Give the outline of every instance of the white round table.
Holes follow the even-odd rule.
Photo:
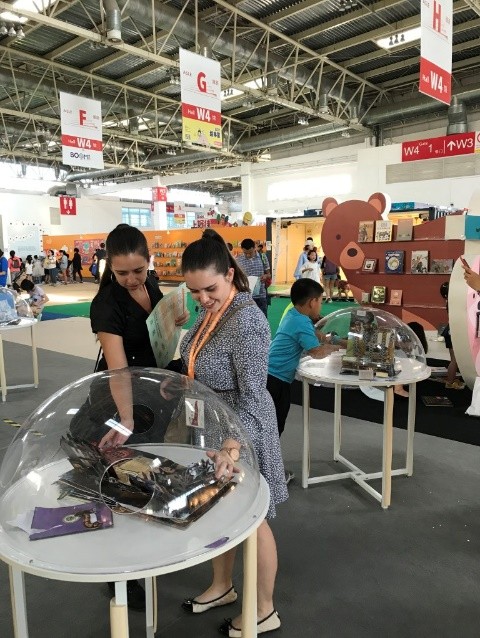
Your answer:
[[[389,508],[391,501],[391,475],[413,475],[413,442],[415,423],[416,397],[416,383],[430,377],[430,368],[420,361],[402,357],[395,360],[396,368],[400,370],[397,376],[386,378],[361,379],[357,374],[345,374],[340,372],[342,352],[336,352],[324,359],[304,358],[297,369],[297,376],[303,383],[303,443],[302,466],[302,485],[305,489],[311,484],[350,478],[381,503],[383,508]],[[367,473],[341,455],[341,396],[342,386],[368,386],[383,389],[385,393],[383,427],[383,451],[381,472]],[[335,387],[334,409],[334,460],[342,463],[350,471],[314,477],[309,477],[310,441],[310,384],[331,383]],[[406,460],[405,468],[392,470],[393,420],[394,385],[409,385]],[[366,481],[382,477],[382,493],[376,490]]]
[[[269,488],[262,476],[253,472],[250,466],[239,464],[244,471],[243,477],[234,490],[226,494],[206,513],[186,529],[179,529],[155,522],[146,522],[133,515],[114,515],[114,525],[111,529],[34,541],[30,541],[26,533],[8,524],[21,514],[37,507],[56,507],[70,503],[57,501],[57,488],[53,482],[72,466],[64,459],[35,470],[10,487],[0,499],[0,558],[9,565],[13,608],[15,638],[28,638],[27,613],[24,583],[24,572],[51,579],[81,582],[116,582],[115,595],[110,608],[112,638],[128,638],[128,626],[126,581],[133,579],[145,579],[146,601],[146,636],[153,638],[156,627],[156,599],[154,578],[159,575],[181,570],[206,561],[229,550],[244,541],[244,575],[242,636],[250,638],[256,635],[256,531],[267,513],[269,502]],[[187,446],[165,445],[145,446],[148,451],[165,456],[183,464],[205,458],[205,451]],[[38,489],[24,483],[34,481]]]

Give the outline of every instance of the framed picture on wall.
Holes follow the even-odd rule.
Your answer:
[[[375,258],[365,258],[365,259],[362,266],[362,272],[375,272],[377,265],[377,261],[379,261]]]

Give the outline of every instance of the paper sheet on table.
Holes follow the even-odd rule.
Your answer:
[[[252,296],[258,296],[261,282],[259,277],[257,276],[248,276],[249,287],[252,294]]]
[[[175,319],[184,313],[186,309],[186,288],[185,284],[181,284],[177,289],[164,296],[157,304],[147,319],[147,326],[151,344],[157,364],[158,368],[165,368],[174,357],[175,353],[181,334],[182,328],[175,326]]]

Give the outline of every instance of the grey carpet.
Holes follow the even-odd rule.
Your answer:
[[[392,507],[386,511],[349,479],[302,489],[298,480],[291,484],[289,501],[280,507],[272,526],[277,540],[280,563],[275,598],[283,624],[278,637],[327,638],[457,638],[477,638],[480,634],[480,581],[478,565],[480,521],[479,492],[479,448],[417,433],[413,478],[394,477],[392,491]],[[108,597],[104,585],[66,583],[26,575],[30,638],[106,638],[109,634]],[[240,604],[190,618],[178,606],[182,599],[199,592],[208,580],[210,565],[206,564],[158,578],[159,638],[204,638],[217,636],[216,627],[223,617],[238,614]],[[0,409],[2,418],[23,419],[37,404],[65,384],[91,371],[91,362],[41,350],[40,355],[41,384],[38,390],[12,391]],[[348,418],[343,423],[344,454],[367,471],[379,469],[381,461],[381,426]],[[329,472],[341,469],[332,461],[332,414],[312,410],[313,472]],[[301,408],[293,405],[282,440],[286,466],[300,476],[301,436]],[[0,564],[0,638],[13,638],[6,565]],[[7,343],[9,374],[20,383],[28,369],[28,348]],[[394,429],[394,465],[401,466],[406,432]],[[142,613],[130,612],[130,634],[132,638],[144,636]],[[6,448],[14,433],[12,427],[0,424],[0,448]],[[238,556],[235,583],[241,589],[241,562]],[[152,525],[152,534],[161,532]]]

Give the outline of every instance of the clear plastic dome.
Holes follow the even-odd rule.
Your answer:
[[[27,300],[22,297],[18,294],[16,294],[15,302],[15,306],[18,317],[23,318],[33,319],[34,315],[31,307]]]
[[[340,344],[345,350],[341,353],[340,374],[358,375],[360,370],[372,370],[374,378],[393,378],[403,371],[411,375],[422,374],[427,370],[425,351],[415,330],[419,331],[419,324],[407,325],[394,315],[377,308],[363,306],[350,309],[346,308],[330,314],[317,323],[316,328],[331,341]]]
[[[13,552],[20,562],[45,561],[44,545],[54,540],[55,546],[48,559],[48,568],[63,570],[61,549],[65,548],[64,560],[76,571],[116,573],[155,565],[155,543],[172,541],[168,560],[182,560],[205,551],[221,539],[235,537],[257,514],[261,480],[254,448],[238,417],[218,395],[198,382],[176,373],[157,369],[130,368],[93,374],[63,388],[42,404],[25,422],[8,448],[0,469],[0,542],[0,555]],[[67,551],[72,536],[61,537],[60,527],[66,527],[64,511],[56,532],[50,533],[47,528],[61,507],[72,508],[68,523],[111,527],[120,527],[132,534],[141,533],[148,538],[140,548],[134,543],[122,550],[113,562],[97,548],[95,538],[102,544],[108,541],[109,530],[89,535],[90,551],[78,557]],[[207,453],[223,448],[240,446],[240,455],[234,474],[216,478],[214,465]],[[194,541],[180,542],[181,528],[195,528]],[[122,446],[108,438],[129,433]],[[227,514],[222,526],[217,523],[219,511]],[[56,536],[37,543],[29,542],[34,539]],[[125,427],[134,422],[133,433]]]
[[[4,287],[0,287],[0,325],[10,325],[19,323],[20,319],[16,307],[16,296],[14,292]]]

